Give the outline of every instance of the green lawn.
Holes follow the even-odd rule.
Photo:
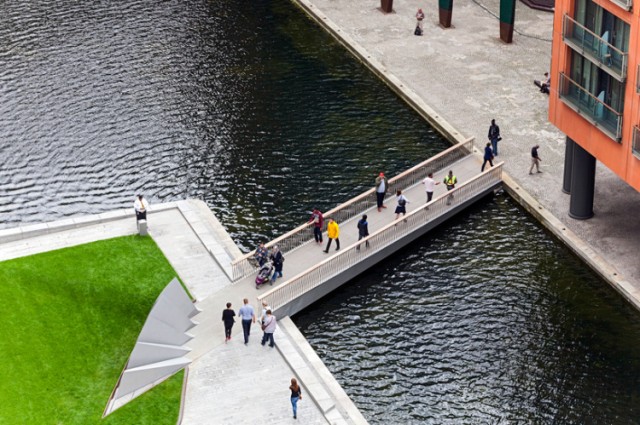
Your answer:
[[[128,236],[45,253],[0,263],[0,424],[176,424],[178,416],[183,374],[179,373],[152,390],[101,420],[102,412],[154,301],[164,287],[176,274],[154,242],[150,237]]]

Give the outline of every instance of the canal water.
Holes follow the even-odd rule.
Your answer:
[[[130,207],[135,193],[144,193],[153,203],[194,197],[206,201],[241,247],[248,249],[299,224],[315,205],[326,210],[369,187],[378,171],[394,174],[446,148],[448,144],[319,28],[286,0],[246,3],[227,0],[95,2],[3,1],[0,16],[0,146],[4,163],[0,170],[0,211],[3,227]],[[638,315],[503,194],[484,201],[294,318],[307,337],[371,423],[633,423],[638,421],[640,333]]]

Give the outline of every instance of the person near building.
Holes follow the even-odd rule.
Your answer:
[[[327,229],[328,242],[325,250],[323,251],[328,254],[332,241],[335,240],[336,242],[336,251],[340,250],[339,231],[339,227],[337,223],[331,218],[329,218]]]
[[[255,313],[253,307],[249,303],[247,297],[243,301],[243,306],[239,310],[238,315],[241,319],[242,323],[244,339],[244,344],[247,345],[249,340],[251,325],[256,322],[256,318]]]
[[[146,199],[145,199],[142,194],[138,195],[134,201],[134,208],[136,215],[137,221],[146,220],[146,216],[149,205]]]
[[[263,242],[261,242],[256,250],[254,257],[257,261],[259,265],[259,267],[262,267],[267,260],[268,254],[268,250]]]
[[[269,345],[272,349],[275,345],[274,339],[273,335],[276,329],[276,316],[272,314],[271,308],[266,311],[266,317],[262,324],[262,329],[264,332],[262,340],[261,345],[265,345],[267,341],[269,341]]]
[[[365,215],[362,216],[361,220],[358,221],[357,225],[359,237],[358,236],[358,241],[369,236],[367,217],[366,213]],[[369,248],[369,240],[365,241],[365,248]],[[356,246],[356,250],[360,250],[360,245]]]
[[[302,391],[295,378],[291,378],[291,384],[289,388],[291,391],[291,396],[290,398],[293,411],[293,419],[297,419],[297,405],[298,401],[302,399]]]
[[[414,34],[420,36],[423,34],[423,21],[425,16],[421,8],[419,8],[416,14],[416,18],[417,22],[416,27]]]
[[[235,322],[234,318],[236,315],[235,311],[231,307],[233,306],[229,301],[226,305],[226,309],[223,310],[222,315],[222,320],[224,324],[225,334],[225,343],[231,339],[231,334],[232,328]]]
[[[493,155],[498,157],[498,142],[502,140],[500,133],[500,127],[496,124],[495,119],[492,118],[488,133],[488,139],[489,139],[493,149]]]
[[[537,171],[537,173],[542,173],[542,171],[540,171],[539,166],[541,159],[538,154],[539,144],[538,146],[537,144],[532,147],[531,152],[531,166],[529,172],[529,174],[533,174],[533,168],[535,167]]]
[[[544,74],[545,78],[541,83],[540,88],[540,92],[542,92],[547,94],[551,93],[549,92],[550,82],[550,76],[548,72],[545,72]]]
[[[403,195],[401,190],[397,190],[396,194],[397,198],[397,205],[395,210],[396,218],[395,218],[397,221],[402,213],[403,217],[406,213],[406,204],[409,203],[408,199]]]
[[[491,145],[491,143],[487,143],[485,147],[483,160],[484,159],[481,169],[481,172],[483,172],[485,168],[486,163],[489,162],[490,166],[493,167],[493,165],[492,161],[494,157],[493,155],[493,151]]]
[[[446,175],[443,181],[443,182],[446,186],[447,190],[450,191],[454,189],[456,184],[457,184],[457,177],[454,175],[452,170],[450,170],[447,176]],[[452,194],[448,194],[450,195],[447,198],[447,205],[450,205],[454,198]]]
[[[441,184],[433,179],[433,173],[429,173],[427,177],[423,180],[423,184],[425,185],[425,189],[427,197],[427,203],[431,201],[432,199],[435,188],[435,185]]]
[[[314,208],[312,214],[311,218],[308,223],[313,223],[314,227],[314,237],[317,244],[321,245],[323,242],[322,230],[323,226],[324,218],[321,212],[316,208]]]
[[[384,204],[384,200],[386,193],[388,189],[388,181],[383,172],[380,172],[379,176],[377,177],[375,181],[376,195],[378,212],[380,212],[382,208],[387,208]]]
[[[274,284],[278,276],[282,278],[283,276],[282,270],[283,270],[284,257],[278,246],[275,244],[270,255],[270,259],[274,267],[274,273],[270,281],[270,285]]]

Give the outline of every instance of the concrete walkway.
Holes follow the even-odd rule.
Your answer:
[[[394,14],[384,15],[378,9],[379,1],[354,2],[347,0],[295,0],[348,46],[411,103],[426,105],[420,113],[458,140],[468,137],[476,137],[478,147],[484,146],[491,118],[495,118],[500,126],[503,140],[499,145],[500,160],[505,161],[505,170],[513,180],[513,190],[523,189],[530,194],[529,210],[542,211],[544,224],[556,223],[556,234],[579,252],[613,285],[626,291],[628,298],[640,296],[640,262],[637,255],[640,243],[640,215],[628,212],[640,210],[640,195],[602,165],[597,166],[594,218],[582,222],[568,218],[569,196],[561,192],[564,155],[564,136],[547,121],[548,98],[531,83],[549,69],[553,14],[530,9],[517,2],[514,44],[506,45],[499,40],[499,0],[478,0],[454,3],[452,29],[438,27],[438,6],[436,0],[425,0],[417,3],[404,0],[394,0]],[[543,174],[529,175],[530,147],[539,143]],[[413,36],[415,13],[419,6],[425,10],[424,37]],[[565,226],[575,237],[564,235]]]

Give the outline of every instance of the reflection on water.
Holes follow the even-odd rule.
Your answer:
[[[314,205],[327,209],[367,188],[381,169],[394,174],[444,149],[448,144],[328,36],[288,2],[257,2],[248,7],[229,0],[212,3],[204,1],[164,2],[160,1],[108,2],[8,2],[0,15],[0,135],[4,165],[0,173],[0,209],[5,227],[131,206],[133,195],[143,191],[152,203],[193,197],[206,200],[243,248],[251,248],[260,238],[277,236],[303,221]]]
[[[528,216],[505,194],[485,201],[375,267],[293,318],[317,352],[372,424],[405,423],[459,424],[464,423],[494,423],[623,424],[638,423],[640,416],[640,316]]]

